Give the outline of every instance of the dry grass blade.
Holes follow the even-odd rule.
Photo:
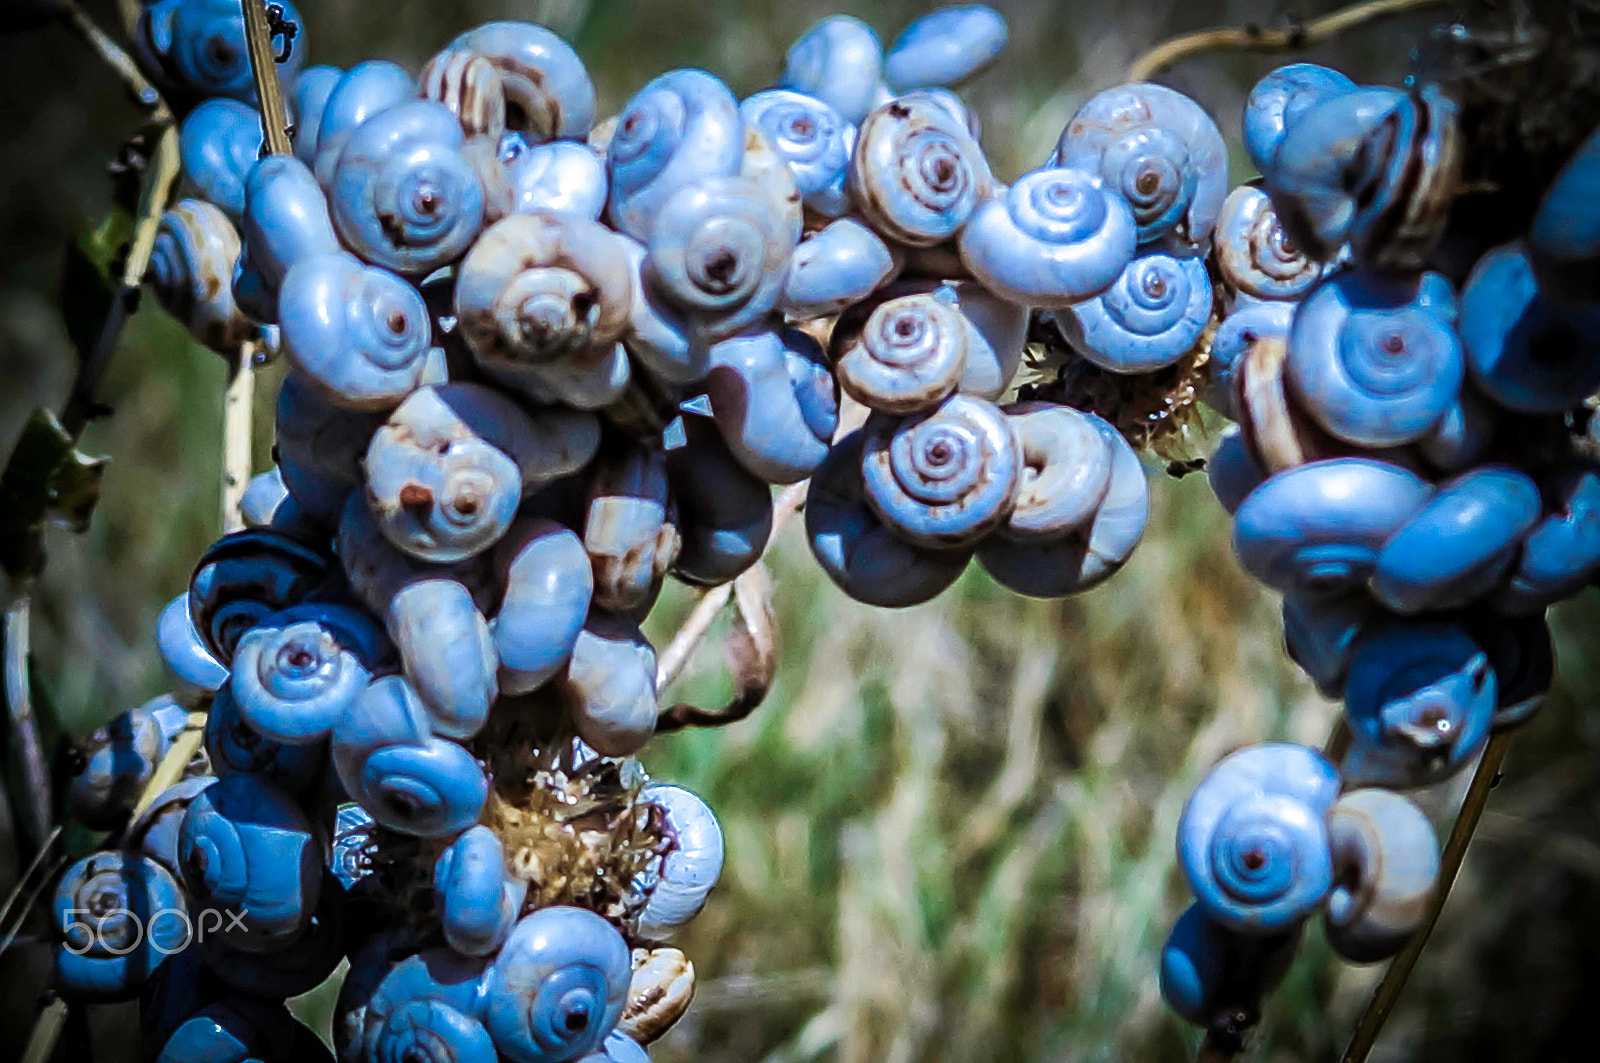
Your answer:
[[[758,563],[735,579],[730,587],[737,614],[725,642],[730,669],[735,682],[735,695],[720,709],[707,711],[686,703],[677,704],[659,714],[656,727],[658,734],[692,726],[718,726],[744,719],[763,701],[775,678],[777,667],[776,624],[772,602],[773,589],[770,574],[763,562]]]
[[[21,1063],[46,1063],[52,1055],[68,1016],[69,1006],[65,1001],[58,998],[49,1003],[40,1013],[21,1057]]]
[[[18,743],[26,802],[22,809],[29,821],[29,830],[33,837],[42,841],[51,835],[51,795],[50,775],[32,703],[30,664],[31,596],[25,585],[6,609],[4,620],[4,691],[8,714],[8,724]]]
[[[254,402],[254,365],[256,345],[251,341],[240,346],[224,396],[221,500],[222,532],[227,534],[244,528],[240,505],[251,478],[252,462],[252,414]]]
[[[137,818],[158,796],[181,779],[184,770],[203,741],[206,718],[206,713],[192,712],[185,727],[176,737],[137,801],[130,816],[130,821]]]
[[[0,927],[5,925],[15,904],[24,891],[56,841],[60,838],[63,828],[58,824],[47,837],[24,871],[0,908]]]
[[[292,152],[286,110],[271,43],[270,23],[265,0],[245,0],[243,5],[248,51],[261,112],[266,150],[272,154],[288,154]]]

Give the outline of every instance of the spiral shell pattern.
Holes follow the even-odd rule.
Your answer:
[[[1215,260],[1223,281],[1235,293],[1268,300],[1295,300],[1303,296],[1321,277],[1324,266],[1305,255],[1286,234],[1273,209],[1269,196],[1260,189],[1246,185],[1235,189],[1224,202],[1215,231]]]
[[[836,15],[822,19],[796,41],[787,52],[785,70],[780,83],[783,87],[821,99],[835,109],[847,122],[859,123],[877,102],[881,87],[882,48],[875,32],[857,17]]]
[[[835,349],[835,373],[843,390],[870,408],[892,414],[911,414],[937,404],[957,389],[966,366],[969,325],[952,302],[934,293],[918,293],[891,299],[880,304],[871,312],[860,332]]]
[[[1146,373],[1174,363],[1193,348],[1210,320],[1214,294],[1202,260],[1194,258],[1175,258],[1160,252],[1147,252],[1132,260],[1108,290],[1101,295],[1057,313],[1055,319],[1064,336],[1079,354],[1101,368],[1118,373]]]
[[[912,247],[929,247],[955,236],[971,217],[979,202],[988,195],[994,181],[982,151],[967,129],[939,105],[921,94],[910,94],[875,110],[861,124],[851,161],[849,187],[854,204],[877,232]]]
[[[220,353],[233,352],[243,341],[255,337],[259,329],[236,307],[230,282],[240,251],[240,238],[233,224],[221,209],[203,200],[182,200],[163,214],[150,260],[150,281],[164,308],[183,323],[198,341]]]
[[[856,130],[823,100],[797,92],[778,89],[756,93],[740,103],[741,116],[762,131],[792,173],[806,208],[830,219],[844,213],[849,204],[845,186]]]
[[[188,945],[191,929],[181,914],[187,910],[183,889],[167,869],[142,853],[124,851],[98,851],[80,859],[64,872],[51,902],[52,921],[62,940],[55,950],[54,985],[73,999],[96,1001],[127,999],[137,994],[161,961]]]
[[[344,711],[370,680],[369,673],[324,625],[307,620],[280,627],[263,625],[245,633],[236,651],[230,689],[242,717],[256,732],[274,741],[298,745],[325,738]]]
[[[458,36],[440,55],[467,54],[482,57],[498,71],[506,130],[523,134],[535,143],[561,138],[578,139],[586,136],[594,122],[595,90],[582,60],[567,42],[545,27],[522,21],[500,21],[483,24]]]

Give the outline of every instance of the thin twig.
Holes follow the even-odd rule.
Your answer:
[[[0,908],[0,926],[4,926],[12,909],[42,862],[57,839],[61,836],[63,829],[61,825],[56,825],[39,848]]]
[[[0,939],[0,956],[8,951],[28,919],[29,914],[41,896],[71,860],[69,856],[64,855],[50,865],[36,883],[31,886],[13,921]]]
[[[249,56],[261,113],[266,151],[271,154],[290,154],[292,150],[282,89],[277,72],[265,0],[244,0],[243,7]]]
[[[229,382],[224,395],[221,494],[222,532],[226,534],[242,529],[245,525],[239,507],[252,474],[252,461],[255,343],[247,342],[240,346],[235,364],[231,367]]]
[[[43,843],[51,833],[52,826],[50,773],[33,708],[30,674],[30,638],[31,595],[28,582],[24,580],[5,612],[3,633],[4,647],[4,688],[11,731],[17,742],[26,800],[21,812],[28,818],[30,832],[36,843]]]
[[[1364,1063],[1400,995],[1442,911],[1464,858],[1465,852],[1482,815],[1491,789],[1495,784],[1509,743],[1510,732],[1494,734],[1484,751],[1442,852],[1435,894],[1426,917],[1382,976],[1342,1058],[1342,1063]]]
[[[132,57],[108,35],[95,24],[74,0],[62,0],[64,20],[69,27],[89,45],[123,82],[136,102],[151,111],[153,117],[170,121],[172,116],[158,91],[139,69]]]
[[[1219,27],[1172,38],[1146,51],[1128,68],[1126,81],[1145,81],[1159,71],[1187,57],[1203,52],[1228,49],[1264,51],[1268,52],[1301,49],[1338,35],[1365,22],[1414,9],[1441,3],[1446,0],[1365,0],[1303,24],[1283,29],[1267,29],[1253,25],[1238,27]]]

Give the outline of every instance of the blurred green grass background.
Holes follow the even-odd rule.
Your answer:
[[[1153,471],[1154,520],[1131,565],[1101,589],[1063,602],[1034,602],[1005,594],[974,569],[936,603],[896,612],[851,603],[819,574],[795,525],[774,544],[781,669],[770,698],[751,719],[722,730],[674,734],[654,741],[641,757],[652,775],[684,783],[708,799],[723,820],[729,857],[720,888],[680,942],[699,969],[699,994],[687,1017],[651,1051],[661,1063],[1182,1059],[1198,1039],[1161,1008],[1154,971],[1167,926],[1187,902],[1171,842],[1183,799],[1206,768],[1234,747],[1269,738],[1321,743],[1335,713],[1283,655],[1276,597],[1245,579],[1227,549],[1228,522],[1199,476],[1177,481]],[[1545,709],[1517,741],[1453,899],[1374,1059],[1594,1059],[1587,1027],[1600,959],[1599,609],[1592,593],[1556,610],[1560,680]],[[152,634],[158,609],[185,586],[194,558],[217,533],[222,365],[149,302],[131,326],[101,396],[117,413],[90,428],[85,447],[113,457],[93,529],[80,539],[57,533],[35,603],[34,649],[69,726],[80,732],[165,688]],[[109,207],[104,161],[137,122],[117,83],[60,28],[0,38],[0,228],[8,254],[0,269],[0,443],[8,446],[32,406],[59,406],[73,369],[54,289],[65,243],[96,225]],[[570,36],[591,67],[606,114],[655,73],[680,64],[706,66],[744,95],[772,82],[788,44],[815,19],[841,10],[865,18],[887,40],[928,4],[711,0],[466,0],[462,2],[303,0],[313,61],[345,65],[379,55],[415,68],[461,28],[496,17],[535,18]],[[1070,113],[1158,38],[1213,23],[1275,23],[1286,7],[1242,0],[1002,1],[1012,39],[999,64],[969,87],[996,170],[1007,179],[1043,159]],[[1314,926],[1295,970],[1269,1004],[1252,1060],[1336,1059],[1378,972],[1334,962]],[[1364,80],[1397,81],[1437,14],[1371,24],[1308,54]],[[1243,92],[1279,58],[1228,54],[1193,59],[1162,79],[1203,102],[1235,143]],[[0,1060],[14,1055],[30,1023],[44,946],[33,942],[0,963]],[[707,705],[730,689],[712,637],[674,693]],[[128,1058],[127,1009],[110,1009],[96,1026],[97,1059]],[[274,369],[259,382],[256,469],[267,467]],[[648,627],[660,645],[690,607],[686,593],[669,592]],[[18,869],[0,852],[0,889],[9,889]],[[115,24],[110,2],[86,5],[105,26]],[[325,992],[303,1012],[326,1019]],[[1250,176],[1236,151],[1234,179]]]

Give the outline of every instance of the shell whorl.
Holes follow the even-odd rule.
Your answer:
[[[849,187],[853,202],[876,231],[910,247],[929,247],[957,235],[995,183],[981,148],[963,124],[958,123],[948,110],[923,95],[914,93],[877,108],[862,122],[851,161]]]

